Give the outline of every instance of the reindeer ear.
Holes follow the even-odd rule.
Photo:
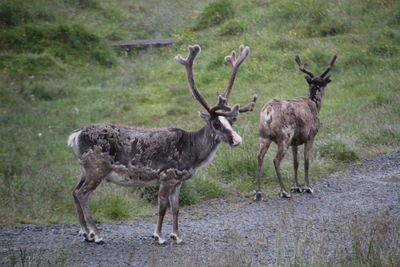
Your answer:
[[[211,116],[210,115],[199,111],[198,113],[201,118],[208,124],[209,124]]]
[[[312,81],[312,78],[308,76],[305,76],[305,78],[309,85],[311,85]]]
[[[331,82],[332,80],[331,81],[330,76],[329,76],[325,78],[324,81],[325,85]]]

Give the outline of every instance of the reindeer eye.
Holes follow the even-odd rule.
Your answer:
[[[213,126],[215,129],[219,129],[221,126],[218,122],[214,122],[213,125]]]

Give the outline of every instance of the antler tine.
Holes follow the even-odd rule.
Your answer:
[[[235,80],[238,68],[247,57],[249,55],[250,49],[248,46],[240,45],[239,50],[240,54],[239,58],[236,59],[236,52],[232,50],[232,55],[230,56],[226,56],[224,60],[232,65],[232,69],[227,87],[224,94],[227,100],[227,102],[229,101],[229,97]]]
[[[257,100],[257,95],[254,95],[252,100],[248,105],[244,107],[239,109],[239,113],[245,113],[243,112],[253,111]]]
[[[332,59],[329,65],[325,71],[324,70],[323,74],[320,75],[321,78],[324,78],[329,72],[333,66],[333,65],[335,62],[337,58],[336,54]]]
[[[219,116],[223,116],[226,117],[231,118],[235,121],[238,116],[240,108],[240,106],[241,105],[237,104],[231,109],[229,107],[229,111],[225,112],[221,111],[217,111],[213,113],[217,115]]]
[[[299,65],[299,70],[307,74],[312,78],[314,78],[314,74],[313,74],[305,68],[307,68],[307,65],[306,64],[302,64],[299,56],[297,55],[295,58],[296,63]]]
[[[228,106],[227,105],[227,100],[224,96],[224,95],[217,92],[218,98],[218,103],[210,109],[210,112],[214,112],[218,110],[232,111],[230,110],[232,109]]]
[[[189,54],[187,58],[185,59],[180,55],[175,56],[175,61],[185,66],[185,70],[186,69],[189,86],[191,90],[191,95],[209,112],[210,112],[210,108],[208,104],[204,98],[200,93],[198,90],[194,80],[193,73],[192,65],[195,58],[201,51],[201,50],[200,46],[196,44],[192,46],[188,46]]]

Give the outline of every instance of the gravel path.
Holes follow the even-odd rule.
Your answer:
[[[249,199],[235,203],[229,203],[223,200],[212,200],[196,206],[182,208],[180,223],[184,244],[177,245],[171,240],[165,245],[157,245],[150,236],[157,220],[145,220],[132,224],[110,224],[102,225],[105,243],[101,245],[83,242],[77,235],[79,229],[77,225],[60,225],[52,226],[32,225],[0,228],[0,264],[7,266],[16,263],[37,263],[41,265],[96,266],[227,266],[248,264],[252,266],[265,265],[285,265],[297,262],[340,262],[352,250],[356,236],[368,241],[379,234],[390,233],[390,238],[385,238],[385,244],[399,250],[400,202],[400,152],[391,152],[365,160],[363,164],[345,166],[333,174],[314,183],[315,194],[293,194],[291,199],[273,198],[265,202],[250,203]],[[164,235],[171,232],[171,223],[164,223]],[[367,235],[376,224],[374,235]],[[389,232],[394,227],[394,234]]]

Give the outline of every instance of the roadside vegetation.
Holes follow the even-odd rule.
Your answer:
[[[72,130],[91,123],[112,123],[151,127],[179,127],[191,130],[199,129],[204,124],[196,112],[202,108],[190,97],[184,69],[172,60],[176,54],[187,54],[187,45],[199,43],[203,53],[196,59],[194,70],[199,88],[208,101],[216,101],[215,92],[226,86],[230,68],[222,59],[241,44],[249,45],[251,54],[239,71],[231,102],[245,104],[253,94],[259,95],[255,112],[242,115],[234,126],[244,139],[243,145],[233,149],[223,145],[212,163],[184,184],[181,195],[182,205],[194,204],[209,198],[234,196],[238,193],[250,194],[255,187],[255,172],[258,149],[258,114],[263,104],[273,98],[306,96],[307,84],[293,60],[299,54],[312,72],[322,71],[334,54],[339,56],[331,75],[333,82],[327,88],[320,116],[322,125],[312,152],[311,179],[317,179],[344,163],[360,163],[363,158],[384,152],[398,150],[400,143],[400,89],[399,85],[400,59],[400,2],[393,0],[311,0],[305,1],[273,0],[163,1],[145,0],[133,1],[65,0],[61,1],[39,0],[3,0],[0,6],[0,223],[77,223],[75,211],[70,191],[78,180],[79,170],[77,160],[65,141]],[[155,189],[124,188],[104,182],[93,195],[90,204],[96,219],[100,222],[119,220],[129,221],[155,212]],[[137,50],[129,52],[113,50],[107,43],[114,40],[145,39],[175,37],[180,41],[172,47]],[[272,162],[276,149],[273,144],[266,156],[262,188],[269,193],[277,184]],[[291,156],[289,152],[282,163],[282,172],[288,184],[293,178]]]

